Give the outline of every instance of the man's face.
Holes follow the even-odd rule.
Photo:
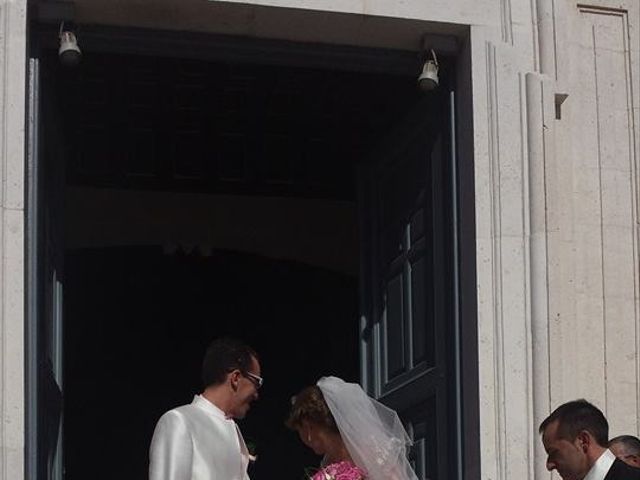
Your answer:
[[[629,451],[622,442],[615,442],[609,446],[609,448],[615,456],[619,459],[632,466],[636,468],[640,468],[640,455],[635,455],[629,452]]]
[[[561,477],[565,480],[582,480],[586,475],[590,469],[589,461],[585,451],[580,446],[580,441],[577,437],[574,441],[558,438],[558,430],[559,422],[555,421],[548,425],[543,434],[542,440],[548,456],[546,466],[549,471],[556,470]]]
[[[240,419],[244,418],[250,408],[251,403],[258,399],[258,389],[259,387],[256,379],[250,376],[253,375],[260,377],[261,373],[260,365],[256,358],[252,356],[252,361],[248,371],[244,374],[239,375],[238,380],[238,386],[235,395],[233,407],[229,413],[234,418]]]

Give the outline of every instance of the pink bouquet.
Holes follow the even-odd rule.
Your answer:
[[[343,461],[328,465],[316,472],[311,478],[311,480],[366,480],[366,474],[362,469],[348,461]]]

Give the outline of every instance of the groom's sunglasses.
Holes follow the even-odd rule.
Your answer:
[[[256,388],[257,389],[261,388],[264,382],[263,378],[259,376],[249,372],[242,372],[242,374],[252,382]]]

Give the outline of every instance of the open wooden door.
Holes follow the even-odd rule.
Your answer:
[[[26,330],[27,346],[26,362],[27,366],[26,399],[26,478],[37,480],[60,480],[64,477],[62,450],[63,361],[62,338],[62,261],[63,257],[62,236],[62,185],[64,170],[62,158],[59,118],[55,118],[55,98],[46,94],[52,90],[48,85],[50,79],[38,54],[30,56],[29,65],[28,144],[27,179],[27,326]]]
[[[420,479],[451,479],[455,443],[455,403],[451,364],[454,337],[453,306],[455,299],[453,284],[454,251],[452,237],[453,216],[451,170],[450,93],[441,88],[424,96],[414,110],[376,150],[375,157],[360,172],[361,229],[363,244],[361,299],[361,361],[363,382],[370,393],[397,411],[415,442],[410,458]]]

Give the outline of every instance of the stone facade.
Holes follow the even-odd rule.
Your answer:
[[[0,5],[0,36],[2,43],[0,50],[0,109],[2,113],[0,133],[0,384],[0,479],[22,479],[24,474],[24,416],[25,412],[24,377],[24,222],[25,124],[26,22],[26,1],[2,1]]]
[[[297,39],[314,34],[337,43],[374,43],[378,46],[402,47],[410,27],[427,32],[456,31],[456,26],[467,26],[466,48],[472,109],[468,119],[474,161],[475,197],[480,445],[480,479],[545,478],[544,453],[536,431],[540,421],[559,403],[582,396],[603,407],[610,421],[612,434],[640,433],[640,300],[639,249],[640,69],[640,4],[635,0],[595,0],[587,5],[565,0],[265,0],[210,2],[210,7],[229,13],[230,22],[222,22],[215,31]],[[0,110],[3,114],[0,135],[1,188],[0,207],[0,411],[0,480],[21,480],[24,476],[24,214],[26,23],[26,0],[0,1]],[[207,8],[206,2],[174,1],[103,2],[77,1],[78,21],[158,27],[171,20],[171,28],[200,30],[209,28],[197,10]],[[289,23],[289,30],[269,23],[278,10],[303,21]],[[322,26],[323,12],[344,13],[345,22]],[[366,34],[367,19],[390,26],[389,31]]]

